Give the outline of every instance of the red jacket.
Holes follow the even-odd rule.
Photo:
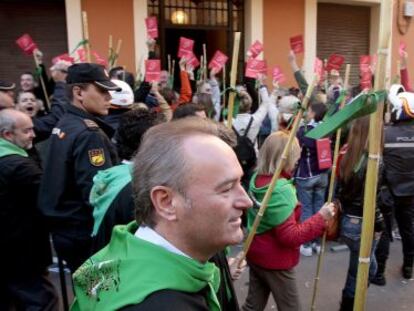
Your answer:
[[[247,261],[263,268],[273,270],[287,270],[296,266],[299,261],[299,246],[322,235],[326,226],[325,221],[321,215],[317,213],[302,223],[300,224],[301,206],[299,203],[286,221],[270,230],[254,237],[250,248],[247,254]],[[256,185],[261,187],[270,183],[270,177],[259,177],[256,181]]]

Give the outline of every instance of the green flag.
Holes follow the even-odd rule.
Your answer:
[[[376,111],[377,104],[384,101],[387,95],[386,91],[379,91],[371,93],[365,94],[362,93],[356,97],[342,109],[330,116],[322,123],[315,128],[308,132],[305,136],[309,138],[318,139],[325,137],[336,131],[337,129],[342,127],[351,121],[358,118],[372,113]]]

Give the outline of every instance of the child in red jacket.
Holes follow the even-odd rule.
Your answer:
[[[299,249],[300,245],[321,236],[326,227],[326,223],[334,214],[334,204],[325,204],[318,212],[304,222],[300,223],[301,206],[296,197],[296,192],[291,180],[291,174],[300,155],[300,146],[295,138],[278,181],[272,195],[247,255],[247,260],[250,268],[249,277],[249,292],[242,310],[264,310],[271,291],[279,311],[291,310],[296,311],[301,309],[296,284],[294,267],[299,263]],[[261,202],[267,190],[273,174],[281,159],[283,149],[288,140],[288,134],[280,131],[270,135],[265,141],[259,153],[257,173],[252,176],[249,190],[256,206],[248,211],[248,228],[252,225]]]

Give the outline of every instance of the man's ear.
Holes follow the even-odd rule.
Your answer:
[[[72,92],[73,98],[79,101],[82,101],[83,100],[82,91],[81,87],[77,86],[75,86],[72,88]]]
[[[3,138],[8,141],[11,142],[13,141],[13,132],[11,131],[7,130],[3,132],[2,136],[0,136],[0,138]]]
[[[153,188],[152,187],[150,195],[155,211],[157,215],[157,218],[161,218],[168,221],[174,221],[177,219],[176,206],[178,197],[178,194],[169,187],[163,186],[157,186]]]

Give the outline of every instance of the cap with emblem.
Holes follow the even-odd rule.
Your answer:
[[[119,91],[122,89],[111,81],[107,73],[102,65],[95,64],[91,63],[79,63],[73,65],[68,68],[68,74],[66,80],[68,84],[81,83],[92,83],[101,88],[106,90],[113,91]]]
[[[0,91],[9,91],[14,90],[16,86],[15,83],[8,82],[6,81],[0,80]]]

